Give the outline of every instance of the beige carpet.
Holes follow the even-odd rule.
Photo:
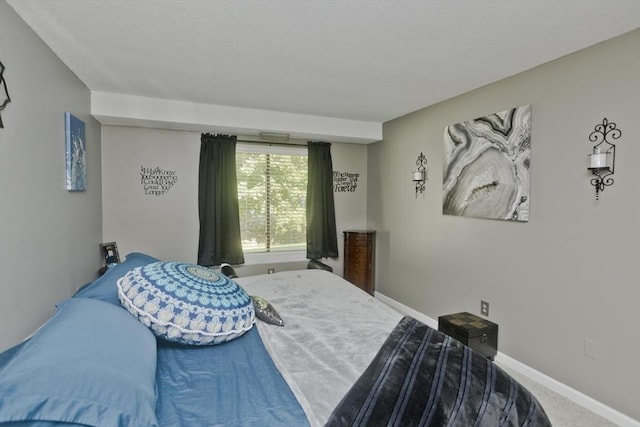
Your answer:
[[[615,424],[599,416],[580,405],[532,380],[529,378],[501,364],[497,363],[500,367],[506,371],[527,388],[530,392],[534,394],[544,408],[551,422],[554,427],[615,427]]]

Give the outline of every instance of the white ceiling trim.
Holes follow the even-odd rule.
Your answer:
[[[111,93],[91,91],[91,113],[102,125],[121,125],[220,133],[258,134],[262,132],[288,133],[292,139],[313,140],[326,140],[336,142],[359,143],[366,144],[382,140],[382,123],[315,116],[254,109],[224,106]]]

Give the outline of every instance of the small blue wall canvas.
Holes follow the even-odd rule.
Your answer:
[[[83,191],[87,189],[86,152],[85,123],[70,113],[66,111],[65,116],[66,156],[66,186],[68,191]]]
[[[531,121],[531,105],[525,105],[446,127],[444,134],[445,163],[443,193],[443,214],[481,218],[528,222],[530,195],[529,191],[530,177]]]

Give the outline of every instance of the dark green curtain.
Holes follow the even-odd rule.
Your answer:
[[[198,256],[198,264],[205,266],[220,265],[221,263],[238,264],[244,263],[241,240],[238,201],[236,167],[236,136],[222,135],[212,135],[207,133],[201,135],[201,142],[199,172],[199,194],[198,198],[200,226]]]
[[[338,254],[333,185],[333,171],[331,155],[331,144],[323,142],[308,142],[308,178],[306,208],[307,232],[307,259],[317,259],[327,257],[337,258]]]

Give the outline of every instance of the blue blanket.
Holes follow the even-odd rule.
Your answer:
[[[156,382],[158,390],[157,415],[160,426],[187,426],[191,427],[206,426],[252,426],[309,426],[308,421],[301,407],[265,349],[258,332],[255,327],[240,338],[220,345],[196,347],[183,346],[159,341]]]
[[[396,327],[367,369],[335,409],[328,422],[327,427],[383,425],[387,426],[474,427],[522,426],[531,427],[551,427],[550,423],[543,409],[533,395],[506,373],[490,361],[461,343],[409,317],[404,317]]]

